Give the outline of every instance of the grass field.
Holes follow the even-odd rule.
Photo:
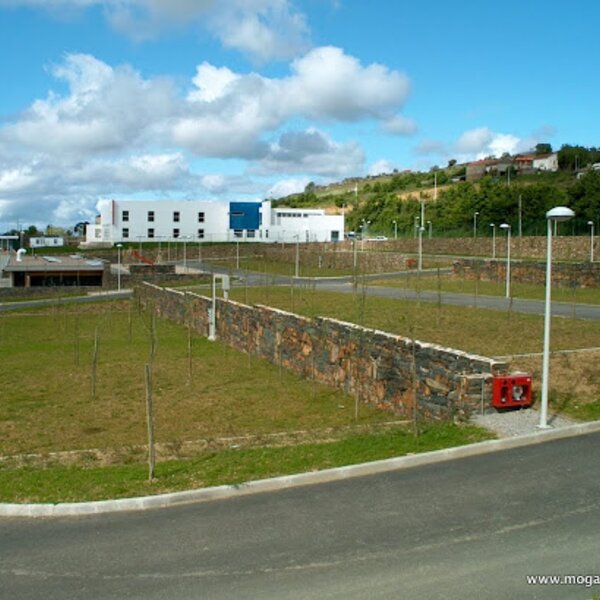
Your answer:
[[[26,313],[6,313],[0,316],[0,353],[2,357],[0,389],[4,390],[0,404],[0,454],[34,453],[143,444],[146,440],[144,365],[149,362],[151,333],[147,315],[140,315],[126,302],[77,307],[64,305],[60,308]],[[156,318],[156,353],[152,362],[154,407],[157,441],[172,442],[208,437],[222,437],[341,426],[354,423],[354,403],[340,392],[314,382],[303,380],[266,362],[239,353],[221,344],[192,335],[191,362],[188,356],[188,334],[187,329]],[[389,421],[390,415],[369,406],[360,407],[358,423]],[[93,356],[96,330],[98,337],[95,398],[92,393]]]
[[[0,460],[0,501],[58,501],[96,499],[180,490],[342,465],[477,441],[491,435],[475,428],[441,424],[429,426],[416,438],[406,428],[380,429],[390,415],[361,404],[356,425],[353,398],[310,381],[302,380],[274,366],[198,337],[188,337],[187,329],[155,318],[155,354],[152,363],[156,441],[174,449],[157,464],[157,482],[148,483],[141,447],[146,443],[144,366],[150,362],[153,325],[149,316],[136,310],[134,303],[122,302],[78,306],[63,304],[40,310],[0,314],[0,390],[0,456],[99,448],[117,450],[118,463],[100,467],[101,461],[83,458],[72,466],[54,461]],[[355,295],[318,292],[308,283],[293,287],[233,288],[232,299],[268,304],[310,316],[325,315],[490,356],[540,351],[543,325],[541,317],[520,314],[369,297],[358,287]],[[583,419],[600,418],[600,383],[596,366],[599,355],[589,354],[583,360],[580,355],[555,356],[552,368],[562,379],[552,384],[551,397],[554,407]],[[320,430],[327,427],[347,431],[332,441],[311,441],[310,436],[286,447],[213,447],[176,461],[178,450],[186,440],[231,438],[237,436]],[[600,341],[600,324],[572,319],[553,320],[552,349],[592,347]],[[95,396],[91,390],[96,332],[98,336]],[[528,366],[535,373],[537,359],[523,359],[514,366]],[[569,377],[577,377],[578,388],[568,386]]]
[[[242,483],[249,480],[334,467],[473,443],[492,437],[488,432],[473,426],[459,426],[448,424],[438,424],[425,428],[417,438],[405,430],[396,430],[385,433],[354,435],[335,442],[315,444],[303,444],[286,447],[242,449],[233,448],[217,452],[206,452],[192,459],[157,463],[156,480],[150,483],[147,477],[147,467],[139,463],[105,467],[79,467],[57,466],[50,468],[9,468],[0,463],[0,502],[50,502],[96,500],[162,493],[217,485]]]
[[[522,353],[541,352],[543,336],[543,317],[534,315],[470,307],[466,308],[435,303],[383,298],[368,295],[358,286],[354,294],[346,294],[318,291],[309,283],[292,287],[267,286],[252,288],[233,288],[231,298],[244,302],[265,304],[309,316],[328,316],[409,337],[491,357]],[[552,350],[582,348],[600,345],[600,323],[575,319],[555,318],[552,325]]]
[[[393,287],[398,287],[406,289],[436,291],[468,294],[474,296],[478,295],[499,296],[504,297],[506,293],[506,284],[504,280],[498,282],[470,280],[447,274],[436,275],[436,274],[413,272],[406,278],[392,280],[388,279],[370,282],[374,285]],[[600,288],[567,288],[555,286],[552,289],[552,301],[572,303],[600,304]],[[511,287],[511,297],[517,298],[543,300],[545,296],[545,286],[540,285],[512,282]]]

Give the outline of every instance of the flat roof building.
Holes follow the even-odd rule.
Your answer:
[[[107,262],[100,260],[93,260],[77,255],[57,256],[59,255],[45,256],[37,254],[32,256],[22,255],[22,249],[16,254],[11,255],[3,270],[10,278],[12,287],[93,286],[102,286],[108,274],[109,266]]]
[[[93,225],[87,225],[85,245],[131,242],[189,241],[224,242],[238,241],[249,242],[326,242],[342,240],[344,232],[344,215],[327,215],[323,209],[294,209],[272,208],[271,201],[255,202],[218,202],[195,200],[106,200],[99,203],[100,214]]]

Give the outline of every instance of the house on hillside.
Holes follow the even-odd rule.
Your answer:
[[[495,159],[484,159],[476,161],[467,164],[466,169],[466,177],[467,181],[477,180],[483,177],[500,162]]]
[[[533,164],[533,169],[540,171],[544,171],[557,172],[559,167],[558,164],[558,153],[549,153],[551,154],[539,155],[534,157]]]

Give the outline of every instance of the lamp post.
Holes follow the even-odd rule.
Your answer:
[[[510,298],[510,294],[511,272],[510,274],[511,266],[511,226],[506,223],[502,223],[500,226],[501,229],[505,229],[507,232],[507,255],[506,278],[506,298]]]
[[[419,223],[419,215],[415,216],[414,233],[414,237],[416,238],[418,233]]]
[[[394,228],[394,239],[397,240],[397,221],[395,220],[393,220]]]
[[[479,215],[479,211],[475,211],[473,217],[473,237],[476,238],[477,236],[477,216]]]
[[[548,400],[549,360],[550,329],[551,309],[551,285],[552,269],[551,265],[552,257],[552,226],[561,221],[565,221],[571,219],[575,213],[569,208],[560,206],[552,209],[546,213],[547,223],[547,246],[546,269],[545,309],[544,314],[544,337],[543,356],[542,379],[542,387],[539,428],[543,429],[548,428],[547,420]]]
[[[496,259],[496,227],[494,223],[491,223],[490,226],[492,229],[492,259]]]
[[[588,221],[588,226],[590,226],[590,262],[594,263],[594,222],[592,221]]]
[[[296,245],[295,266],[295,277],[298,278],[299,276],[299,259],[300,255],[299,250],[299,234],[295,234],[296,241]]]
[[[362,233],[361,238],[361,251],[364,251],[364,244],[365,238],[367,234],[368,229],[368,225],[372,222],[370,220],[366,221],[364,218],[363,221],[361,228]]]
[[[239,244],[239,240],[236,240],[236,269],[239,270],[240,268],[240,254],[239,250],[240,250]]]
[[[418,271],[422,271],[422,245],[423,233],[425,229],[422,225],[419,228],[419,233],[418,262]]]
[[[213,341],[216,339],[216,288],[217,280],[221,280],[224,299],[227,301],[229,297],[230,283],[229,275],[225,274],[219,274],[213,273],[212,292],[212,304],[209,310],[209,331],[208,340]]]
[[[183,263],[184,271],[187,272],[187,252],[186,248],[187,240],[188,236],[183,236]]]
[[[119,243],[115,246],[117,247],[118,259],[117,281],[117,286],[119,293],[121,290],[121,251],[122,245],[123,244]]]

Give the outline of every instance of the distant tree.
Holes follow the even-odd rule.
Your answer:
[[[311,181],[306,185],[305,190],[304,189],[305,194],[314,194],[315,192],[316,187],[315,183]]]
[[[455,166],[457,162],[457,160],[455,159],[450,159],[448,162],[448,168],[451,168]]]
[[[552,153],[552,148],[551,144],[547,143],[538,143],[535,147],[535,154],[537,155],[541,155],[548,154]]]

